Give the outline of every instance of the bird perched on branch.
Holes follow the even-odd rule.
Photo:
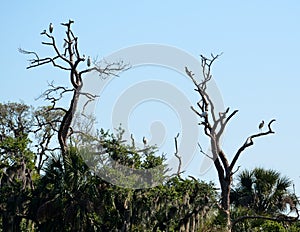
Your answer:
[[[50,23],[49,28],[49,32],[52,33],[53,31],[53,25],[54,24]]]
[[[91,59],[89,55],[87,61],[87,66],[90,67],[91,63]]]
[[[143,143],[145,147],[147,144],[147,140],[144,136],[143,139]]]
[[[191,77],[195,75],[192,73],[193,72],[187,69],[189,68],[185,67],[185,71],[187,75]]]
[[[262,121],[259,125],[259,130],[261,130],[263,128],[264,124],[264,120],[262,120]]]

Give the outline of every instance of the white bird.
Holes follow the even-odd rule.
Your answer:
[[[262,120],[262,121],[259,125],[259,130],[261,130],[263,128],[264,124],[264,120]]]
[[[49,32],[52,33],[53,31],[53,25],[54,24],[50,23],[49,28]]]
[[[147,143],[147,140],[144,136],[143,139],[143,143],[145,147]]]
[[[90,67],[91,63],[91,59],[89,55],[87,61],[87,66]]]

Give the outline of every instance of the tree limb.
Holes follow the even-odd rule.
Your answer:
[[[242,152],[248,147],[252,146],[254,144],[253,139],[258,137],[265,136],[269,134],[271,134],[276,133],[272,130],[271,125],[271,124],[277,120],[273,119],[268,123],[268,131],[264,132],[262,132],[252,135],[248,137],[243,145],[239,148],[234,157],[230,165],[230,170],[232,171],[233,168]]]
[[[176,158],[177,158],[179,162],[177,172],[177,174],[180,178],[181,170],[180,172],[182,163],[181,157],[182,156],[178,155],[178,142],[177,140],[179,136],[179,132],[175,138],[174,137],[175,148],[175,152],[174,154]]]
[[[232,229],[234,229],[234,227],[236,224],[248,219],[260,219],[273,221],[278,222],[294,222],[298,221],[299,217],[299,213],[296,207],[295,209],[297,216],[295,217],[291,217],[284,215],[280,215],[276,217],[272,217],[259,215],[247,215],[241,216],[236,219],[232,222]]]

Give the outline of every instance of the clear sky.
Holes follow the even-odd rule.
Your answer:
[[[299,115],[300,55],[300,5],[299,1],[257,1],[167,1],[98,1],[62,1],[54,5],[54,1],[45,1],[38,3],[31,1],[8,1],[0,3],[1,14],[0,19],[1,28],[0,45],[1,49],[0,64],[1,89],[0,102],[23,100],[27,104],[41,104],[34,100],[47,86],[47,81],[55,80],[55,83],[67,85],[67,74],[48,67],[42,67],[32,70],[25,70],[29,58],[17,52],[18,47],[39,52],[40,54],[47,55],[47,48],[41,46],[42,39],[40,32],[47,28],[51,21],[54,25],[54,34],[61,38],[63,29],[58,25],[71,19],[75,20],[74,29],[79,38],[79,45],[82,52],[93,57],[101,57],[106,56],[119,49],[138,44],[149,43],[166,44],[186,51],[197,58],[201,54],[224,53],[213,67],[214,78],[222,95],[225,106],[240,110],[228,127],[224,141],[224,148],[230,158],[250,133],[256,133],[259,122],[263,119],[267,121],[273,118],[277,120],[274,124],[275,134],[256,140],[255,145],[243,153],[238,163],[242,168],[262,167],[275,169],[294,180],[297,192],[300,192],[299,163],[300,159],[298,130],[300,130]],[[116,91],[121,91],[120,86],[127,87],[133,84],[133,80],[138,81],[152,77],[158,80],[168,81],[167,77],[170,73],[158,72],[155,68],[138,74],[132,73],[136,78],[127,83],[124,79],[111,88],[112,96],[116,96]],[[193,161],[189,169],[189,173],[206,180],[215,180],[215,169],[210,169],[206,175],[199,175],[199,168],[201,161],[200,154]],[[139,139],[144,135],[149,136],[149,126],[145,125],[146,131],[140,129],[146,123],[142,120],[131,123],[130,127]],[[169,109],[163,109],[161,105],[157,105],[158,109],[154,116],[156,121],[160,111],[172,122],[174,117]],[[150,113],[145,114],[145,104],[134,113],[151,120]],[[177,133],[166,126],[169,132],[166,142],[172,148],[173,142],[172,137]],[[190,85],[186,82],[177,88],[184,89]],[[165,151],[170,154],[172,150]],[[107,95],[107,99],[113,98]]]

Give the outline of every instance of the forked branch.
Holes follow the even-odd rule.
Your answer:
[[[87,104],[98,96],[81,91],[83,84],[82,78],[84,74],[93,71],[97,72],[101,77],[106,76],[117,76],[118,72],[123,71],[129,68],[128,65],[123,63],[122,61],[109,63],[105,61],[101,63],[94,62],[92,66],[90,57],[88,57],[85,69],[79,71],[79,64],[86,61],[85,55],[81,55],[78,46],[78,37],[75,36],[71,28],[74,21],[70,20],[66,23],[61,24],[65,29],[66,37],[63,39],[64,45],[61,52],[56,40],[52,33],[54,25],[50,24],[49,31],[45,30],[40,34],[47,40],[41,44],[51,48],[54,50],[54,55],[41,58],[36,52],[28,51],[20,48],[19,52],[28,55],[32,55],[35,57],[29,60],[30,62],[27,69],[33,68],[47,64],[51,64],[55,67],[68,72],[72,87],[68,89],[60,86],[56,87],[52,84],[50,84],[50,88],[44,92],[43,97],[51,102],[51,110],[58,110],[64,113],[58,132],[58,139],[64,156],[67,149],[67,139],[71,133],[71,126],[73,119],[73,113],[76,112],[78,101],[81,94],[88,98]],[[61,100],[66,92],[74,92],[67,110],[56,106],[59,100]]]
[[[179,162],[177,172],[177,174],[180,178],[181,170],[180,172],[182,163],[181,157],[178,153],[178,142],[179,132],[175,138],[174,137],[175,148],[175,152],[174,154],[176,158],[177,158]]]
[[[271,127],[272,123],[276,121],[277,120],[273,119],[268,123],[268,130],[266,132],[262,132],[254,134],[248,137],[243,145],[239,148],[234,157],[230,165],[230,170],[232,170],[238,159],[242,152],[247,148],[253,145],[254,143],[253,139],[258,137],[265,136],[270,134],[274,134],[275,133],[272,129]]]
[[[287,222],[289,223],[298,221],[299,217],[299,213],[297,208],[295,207],[294,206],[295,213],[296,211],[296,216],[294,217],[287,216],[282,214],[276,217],[272,217],[260,215],[247,215],[241,216],[235,219],[232,223],[232,227],[234,230],[234,226],[239,223],[245,220],[250,219],[260,219],[272,221],[279,222]]]

